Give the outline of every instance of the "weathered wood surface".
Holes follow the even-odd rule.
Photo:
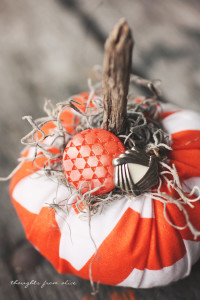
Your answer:
[[[91,67],[95,64],[102,64],[104,40],[114,25],[121,17],[125,17],[133,30],[136,43],[134,53],[134,71],[139,74],[151,79],[156,78],[163,80],[163,93],[167,99],[184,107],[200,110],[199,102],[200,88],[200,23],[199,19],[200,9],[200,1],[173,0],[163,1],[111,0],[107,1],[95,0],[42,0],[29,1],[25,0],[0,0],[0,117],[0,163],[1,167],[0,176],[7,175],[15,165],[18,154],[22,147],[19,142],[20,138],[27,132],[28,126],[20,119],[24,115],[42,116],[42,105],[45,97],[58,101],[62,100],[74,93],[87,89],[87,80]],[[71,286],[57,286],[41,288],[33,285],[26,289],[21,286],[11,286],[10,281],[17,279],[21,281],[37,280],[41,282],[45,281],[64,281],[68,278],[75,280],[73,276],[59,275],[46,260],[34,270],[17,276],[10,264],[10,258],[15,248],[25,239],[23,230],[9,199],[7,183],[1,183],[0,248],[0,299],[82,299],[83,295],[90,292],[89,282],[76,278],[77,284],[75,288]],[[197,264],[189,277],[167,287],[136,291],[137,299],[182,300],[195,300],[200,298],[200,264]],[[99,299],[109,299],[108,292],[114,288],[101,286]]]

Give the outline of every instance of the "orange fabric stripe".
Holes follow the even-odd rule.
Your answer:
[[[43,207],[38,215],[30,212],[22,206],[12,197],[12,202],[23,225],[26,235],[27,239],[35,246],[39,249],[40,253],[44,256],[53,264],[55,268],[59,268],[59,246],[61,234],[57,223],[55,218],[55,214],[54,210],[47,207]]]
[[[172,139],[172,148],[175,150],[185,150],[200,149],[200,130],[189,130],[185,131],[182,131],[175,133],[171,135]]]
[[[178,151],[175,150],[169,154],[169,156],[171,163],[174,163],[177,170],[179,176],[182,181],[192,177],[200,177],[200,150],[194,150],[190,152],[186,150],[187,151],[182,150]]]
[[[186,225],[186,220],[184,214],[176,205],[171,203],[166,205],[166,215],[169,221],[173,224],[179,227],[182,227]],[[188,214],[189,218],[193,225],[197,230],[200,230],[199,216],[200,210],[200,201],[196,202],[193,202],[194,208],[192,208],[188,205],[183,206],[186,210]],[[179,234],[183,239],[188,240],[195,241],[200,241],[200,237],[199,237],[195,240],[194,236],[188,227],[185,228],[187,229],[177,229],[179,230],[174,229],[176,232],[177,230]],[[163,184],[161,190],[162,191],[175,198],[178,198],[178,194],[175,190],[171,190],[169,191],[166,184]],[[195,199],[195,195],[194,197],[190,197],[191,199]]]
[[[167,216],[170,221],[171,222],[177,226],[183,227],[186,223],[186,219],[182,211],[180,211],[176,205],[172,204],[168,204],[167,207]],[[189,205],[185,206],[187,212],[189,217],[189,219],[194,227],[199,231],[200,231],[200,224],[199,220],[200,208],[200,201],[193,203],[194,207],[192,209]],[[183,239],[187,240],[196,241],[200,241],[200,236],[195,240],[194,237],[194,236],[188,227],[187,227],[183,230],[178,230],[179,233],[182,238]]]
[[[61,122],[67,133],[72,134],[72,135],[75,134],[75,129],[79,122],[80,122],[80,118],[76,117],[70,108],[67,109],[63,110],[63,111],[60,116],[60,118]]]
[[[45,135],[49,135],[50,134],[50,130],[55,128],[56,126],[57,125],[53,122],[48,122],[42,126],[41,129],[43,132],[44,130]],[[42,137],[42,133],[39,131],[37,131],[37,138],[40,140]]]
[[[173,141],[172,145],[173,151],[169,152],[168,156],[172,163],[174,163],[178,172],[180,179],[183,180],[193,177],[200,177],[200,130],[186,130],[188,131],[183,131],[172,134],[172,141]]]
[[[80,118],[74,114],[74,113],[73,109],[69,108],[67,108],[63,110],[60,116],[60,118],[61,122],[67,133],[74,135],[76,132],[76,127],[80,121]],[[73,103],[80,111],[84,113],[89,95],[89,92],[84,92],[72,98],[75,101],[79,103]],[[91,109],[95,107],[93,103],[91,101],[90,105]]]
[[[53,265],[57,270],[59,267],[59,248],[61,233],[55,218],[55,214],[54,210],[47,207],[43,207],[34,222],[31,228],[31,229],[27,235],[27,237],[32,244],[39,248],[41,254],[45,256]]]
[[[74,103],[74,104],[81,112],[85,113],[85,110],[87,102],[90,92],[83,92],[81,93],[72,99],[74,100],[80,104],[78,104]],[[94,108],[95,106],[92,101],[94,98],[95,96],[95,94],[91,100],[90,104],[90,108]]]
[[[19,218],[20,219],[24,229],[27,235],[29,233],[34,221],[38,214],[32,213],[22,206],[22,205],[15,201],[13,197],[12,196],[12,200],[13,206],[14,206]]]

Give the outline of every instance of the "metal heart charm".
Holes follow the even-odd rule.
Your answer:
[[[158,183],[158,168],[157,157],[154,155],[149,156],[144,151],[133,149],[125,151],[125,153],[121,154],[117,158],[113,159],[114,173],[114,185],[122,190],[128,192],[126,193],[131,193],[137,196],[146,191],[150,188]]]

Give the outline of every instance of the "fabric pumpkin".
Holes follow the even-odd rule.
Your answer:
[[[93,280],[105,284],[139,288],[145,288],[162,285],[175,281],[188,275],[192,266],[200,256],[200,237],[195,238],[187,225],[184,230],[175,228],[165,219],[163,203],[145,195],[141,195],[137,197],[122,195],[120,199],[112,202],[103,210],[101,214],[92,216],[90,223],[86,220],[82,220],[74,207],[74,198],[68,205],[67,213],[63,208],[54,210],[52,204],[55,197],[61,202],[71,193],[70,189],[63,185],[57,186],[57,182],[45,176],[40,169],[47,161],[44,157],[40,157],[38,152],[38,156],[35,161],[25,161],[12,178],[10,186],[10,192],[13,203],[21,221],[28,239],[53,265],[61,273],[71,273],[86,279],[90,279],[89,270],[91,266]],[[200,115],[188,110],[181,110],[169,104],[163,104],[163,118],[162,123],[164,130],[170,134],[172,150],[169,154],[169,165],[175,164],[180,179],[187,192],[191,191],[194,185],[200,185]],[[172,202],[166,205],[166,213],[170,222],[180,227],[185,225],[185,216]],[[193,203],[194,207],[185,206],[190,220],[197,230],[200,230],[200,200]],[[69,125],[72,121],[72,112],[66,111],[62,117],[68,133],[72,133],[72,129],[68,131]],[[32,157],[34,150],[31,148],[23,153],[23,157]],[[168,189],[167,184],[163,184],[162,190],[169,194],[173,195],[174,191]],[[46,134],[56,125],[51,122],[44,130]],[[58,153],[57,148],[50,148],[51,153]],[[45,142],[50,143],[50,136]]]

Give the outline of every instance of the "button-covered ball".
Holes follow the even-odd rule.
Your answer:
[[[75,135],[68,143],[65,149],[63,156],[63,167],[66,178],[69,183],[77,189],[82,188],[82,193],[83,193],[89,190],[89,186],[92,189],[100,187],[97,191],[92,194],[96,194],[95,195],[107,193],[108,192],[115,188],[113,181],[113,177],[114,169],[112,164],[112,160],[120,155],[120,154],[125,152],[125,148],[122,142],[115,135],[108,131],[101,129],[89,129],[81,132]]]

